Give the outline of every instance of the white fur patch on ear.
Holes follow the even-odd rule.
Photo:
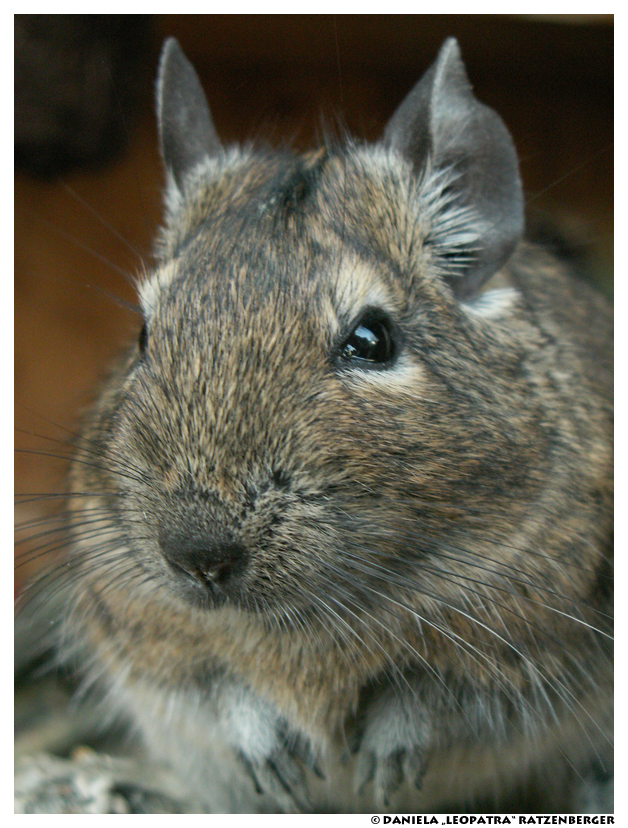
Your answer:
[[[461,303],[462,308],[472,314],[484,318],[496,318],[505,313],[511,311],[519,296],[518,290],[511,288],[500,288],[498,289],[488,290],[471,300]]]
[[[459,176],[454,167],[450,166],[435,170],[429,162],[420,177],[418,193],[421,214],[425,216],[427,231],[424,241],[426,248],[431,250],[434,256],[434,261],[443,279],[462,278],[473,262],[475,257],[481,249],[482,238],[486,234],[488,226],[474,207],[460,203],[460,197],[456,187]]]

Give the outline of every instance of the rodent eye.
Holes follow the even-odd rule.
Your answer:
[[[396,351],[391,322],[382,311],[373,310],[365,313],[352,332],[342,344],[339,350],[340,358],[346,362],[362,362],[377,365],[385,365],[391,363]]]
[[[144,323],[140,331],[138,339],[138,346],[140,355],[144,355],[146,348],[148,335],[146,322]]]

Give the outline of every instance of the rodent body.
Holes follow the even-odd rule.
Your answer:
[[[157,265],[138,288],[145,322],[140,339],[110,377],[87,418],[70,475],[74,545],[68,561],[71,602],[63,627],[63,649],[105,693],[105,704],[137,726],[153,756],[171,762],[213,811],[499,809],[516,800],[526,809],[570,810],[579,780],[609,759],[612,728],[612,323],[606,302],[543,250],[521,240],[522,200],[514,150],[501,120],[472,96],[454,40],[446,42],[435,64],[393,117],[381,145],[332,147],[305,156],[220,147],[195,75],[174,41],[168,41],[161,64],[159,106],[162,149],[169,176],[166,225],[159,242]]]

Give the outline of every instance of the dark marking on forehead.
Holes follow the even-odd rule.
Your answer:
[[[324,168],[329,156],[327,152],[318,152],[311,155],[294,158],[290,165],[281,169],[267,181],[264,187],[264,199],[266,206],[274,216],[276,221],[283,222],[297,218],[305,213],[308,201],[311,201],[323,173]]]
[[[300,163],[286,184],[283,203],[284,209],[288,212],[296,210],[301,206],[312,196],[321,177],[325,163],[328,159],[328,153],[317,155],[314,159],[308,158],[300,159]]]

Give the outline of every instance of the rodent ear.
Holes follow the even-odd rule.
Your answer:
[[[429,173],[431,180],[441,187],[442,223],[434,234],[443,256],[443,275],[459,298],[469,297],[506,262],[523,233],[523,196],[515,147],[506,126],[497,114],[474,97],[456,39],[450,37],[444,43],[436,60],[394,113],[384,132],[383,143],[411,161],[417,173]]]
[[[160,61],[157,84],[157,118],[161,153],[165,164],[180,190],[186,173],[206,157],[217,153],[222,149],[200,81],[193,67],[184,54],[175,38],[171,37],[164,42]]]

